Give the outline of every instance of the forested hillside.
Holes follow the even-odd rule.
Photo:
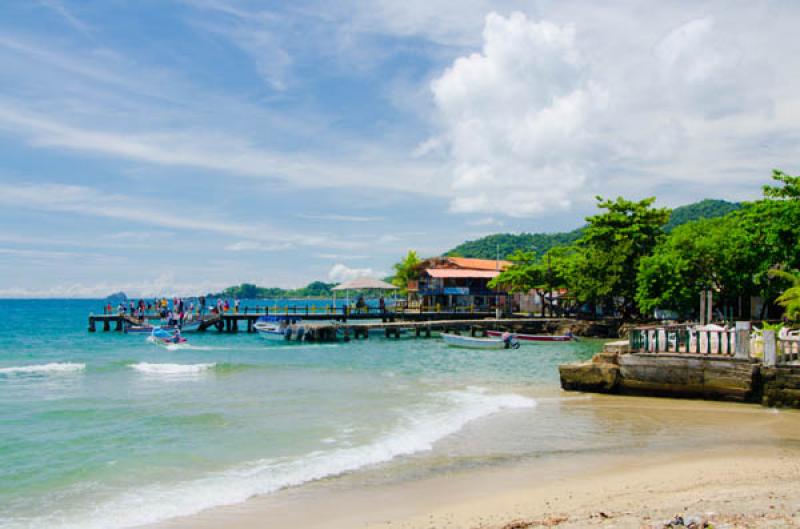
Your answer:
[[[555,247],[568,245],[579,239],[584,231],[582,227],[569,232],[541,233],[524,233],[516,234],[504,233],[491,235],[475,240],[463,243],[449,251],[444,255],[476,258],[495,259],[498,254],[500,258],[505,258],[517,250],[534,251],[540,255]],[[721,217],[730,212],[742,208],[741,204],[722,200],[706,199],[699,202],[675,208],[672,212],[669,220],[664,229],[668,232],[678,226],[697,219]]]

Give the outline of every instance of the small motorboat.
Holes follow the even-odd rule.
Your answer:
[[[302,341],[305,335],[305,329],[300,318],[287,316],[272,316],[268,315],[259,317],[256,321],[253,327],[258,332],[261,337],[269,340],[282,341]]]
[[[570,331],[566,334],[562,335],[537,335],[517,333],[510,333],[511,337],[520,341],[531,341],[554,342],[563,342],[577,339]],[[505,333],[501,331],[493,331],[487,331],[487,335],[491,337],[502,337]]]
[[[479,349],[491,349],[518,348],[520,343],[516,341],[511,337],[499,337],[481,338],[444,333],[440,336],[449,346]]]
[[[188,341],[181,335],[179,330],[171,331],[158,327],[152,328],[152,330],[148,340],[152,343],[171,349],[177,348],[184,345],[188,345]]]

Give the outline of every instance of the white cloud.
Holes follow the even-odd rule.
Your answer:
[[[244,252],[251,251],[261,251],[259,252],[270,251],[285,250],[291,248],[293,244],[286,242],[280,242],[270,243],[261,241],[243,240],[227,245],[224,249],[228,251]]]
[[[80,298],[99,299],[120,291],[124,292],[131,298],[145,297],[176,296],[195,296],[222,290],[235,282],[207,282],[187,283],[174,273],[164,273],[152,279],[138,282],[121,282],[115,283],[102,281],[86,285],[82,283],[66,283],[44,288],[30,288],[18,287],[0,288],[0,298]]]
[[[269,245],[281,244],[285,245],[298,244],[331,248],[354,248],[355,244],[328,236],[291,233],[283,232],[274,227],[258,223],[242,223],[169,213],[169,208],[157,208],[123,195],[105,193],[89,187],[54,184],[8,184],[0,183],[0,204],[10,207],[21,207],[37,210],[71,213],[131,221],[144,224],[174,229],[201,231],[228,236],[243,237]]]
[[[297,217],[312,220],[325,220],[347,222],[374,222],[383,220],[383,217],[371,216],[341,215],[342,214],[298,214]]]
[[[38,0],[39,4],[49,9],[61,17],[68,25],[84,34],[88,34],[91,28],[85,23],[71,12],[60,0]]]
[[[431,86],[453,159],[452,201],[451,209],[456,212],[491,212],[520,216],[543,212],[554,207],[569,207],[571,195],[580,189],[586,177],[585,170],[574,161],[586,139],[586,127],[593,113],[605,106],[606,94],[583,71],[573,27],[529,20],[523,13],[514,13],[508,18],[492,13],[486,17],[483,51],[457,59]]]
[[[98,130],[74,126],[18,108],[0,100],[0,129],[26,138],[34,146],[81,151],[169,166],[184,166],[261,179],[284,180],[295,186],[303,188],[336,187],[362,187],[439,195],[444,192],[443,186],[439,185],[435,166],[427,162],[402,160],[390,161],[364,147],[361,159],[346,161],[309,156],[289,155],[253,147],[250,141],[231,133],[217,133],[213,131],[169,131],[138,133]]]
[[[370,268],[352,268],[340,263],[336,263],[330,270],[328,274],[329,280],[336,282],[343,282],[362,277],[382,277],[385,275]]]
[[[798,76],[784,76],[785,84],[770,82],[786,61],[797,64],[789,51],[765,48],[755,29],[744,24],[744,16],[736,19],[706,15],[668,27],[661,37],[652,38],[652,27],[664,27],[677,15],[665,8],[663,20],[655,16],[615,21],[588,19],[593,14],[553,9],[554,16],[579,23],[536,20],[518,11],[506,17],[491,12],[486,18],[481,51],[460,56],[430,84],[440,130],[417,150],[422,155],[443,139],[450,159],[450,210],[459,213],[485,213],[520,217],[544,214],[589,201],[594,194],[640,196],[668,185],[666,194],[701,192],[720,197],[726,190],[712,191],[710,187],[744,183],[731,174],[731,170],[757,184],[775,166],[791,168],[797,166],[787,151],[753,149],[766,140],[793,143],[794,122],[800,115],[800,99],[786,87],[800,88]]]
[[[504,225],[503,222],[493,217],[489,216],[490,217],[485,217],[471,221],[467,222],[467,225],[472,226],[497,226],[499,227]]]

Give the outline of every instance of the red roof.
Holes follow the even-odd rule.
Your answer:
[[[476,270],[490,270],[494,271],[498,269],[502,271],[511,266],[511,262],[502,260],[498,261],[494,260],[470,258],[453,257],[449,257],[446,259],[460,268]]]
[[[495,270],[477,270],[459,269],[429,268],[425,270],[430,277],[437,278],[486,278],[490,279],[498,276],[500,272]]]

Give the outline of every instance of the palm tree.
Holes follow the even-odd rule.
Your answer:
[[[778,269],[774,269],[769,272],[769,278],[779,278],[788,282],[792,285],[782,293],[776,300],[785,310],[785,316],[791,320],[800,320],[800,272],[796,271],[790,272]]]
[[[391,280],[392,284],[399,287],[401,296],[407,294],[408,282],[419,278],[419,266],[421,261],[415,251],[409,250],[404,259],[394,265],[395,274]]]

